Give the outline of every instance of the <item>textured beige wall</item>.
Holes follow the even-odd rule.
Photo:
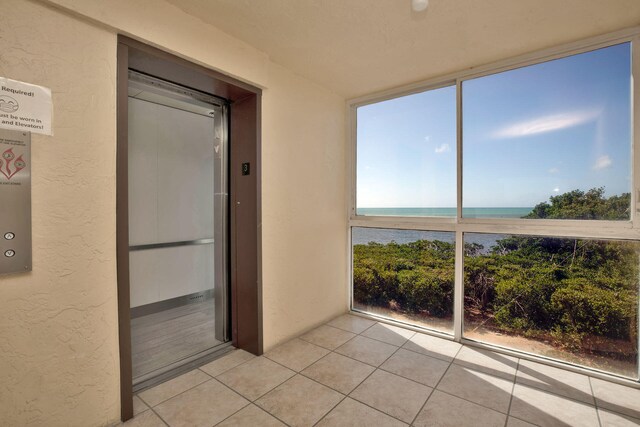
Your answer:
[[[265,349],[344,311],[348,308],[345,200],[345,162],[344,99],[271,63],[264,54],[159,0],[73,1],[32,2],[23,0],[1,0],[0,27],[0,75],[46,86],[54,91],[54,137],[33,137],[33,218],[34,268],[31,274],[0,277],[0,425],[90,426],[107,424],[119,418],[119,398],[115,246],[115,87],[116,32],[127,34],[210,67],[263,87],[263,288]]]
[[[34,135],[32,139],[33,273],[0,277],[0,425],[84,426],[105,424],[117,418],[119,411],[119,395],[115,247],[115,35],[25,0],[3,0],[0,15],[0,75],[52,88],[54,111],[54,137]]]

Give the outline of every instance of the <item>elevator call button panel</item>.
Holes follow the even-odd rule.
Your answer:
[[[5,274],[31,271],[32,267],[31,206],[31,163],[30,150],[31,136],[29,132],[0,129],[0,274]]]

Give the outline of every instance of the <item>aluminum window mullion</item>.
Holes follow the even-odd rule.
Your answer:
[[[631,41],[631,68],[631,105],[632,115],[631,119],[632,151],[632,178],[633,188],[631,196],[631,220],[634,228],[640,229],[640,222],[637,220],[640,213],[640,173],[637,171],[640,166],[640,132],[637,132],[637,126],[640,121],[640,35]]]
[[[459,343],[463,337],[464,307],[464,268],[463,264],[464,260],[464,248],[463,235],[462,231],[456,231],[455,261],[454,270],[454,305],[453,309],[454,315],[454,340]]]
[[[463,268],[464,254],[464,249],[463,234],[459,227],[459,223],[462,219],[463,181],[463,146],[462,99],[462,83],[460,79],[456,79],[456,148],[456,174],[457,178],[456,185],[457,192],[456,196],[457,204],[456,224],[455,225],[456,237],[454,273],[454,299],[453,316],[454,322],[453,329],[455,342],[461,342],[463,335],[464,309],[464,272]]]
[[[633,188],[631,196],[631,201],[632,205],[631,212],[631,219],[634,230],[640,229],[640,221],[637,220],[640,213],[640,147],[640,132],[638,132],[638,125],[640,122],[640,36],[637,36],[631,40],[631,68],[631,101],[632,115],[631,119],[632,151],[632,176]],[[640,382],[640,360],[636,360],[638,381]],[[637,349],[640,349],[640,333],[638,333],[637,340]],[[640,298],[638,298],[637,313],[640,313]],[[637,316],[638,328],[640,332],[640,315]],[[640,257],[638,261],[640,264]]]

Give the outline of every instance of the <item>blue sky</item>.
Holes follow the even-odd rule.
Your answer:
[[[629,192],[631,187],[630,130],[630,44],[624,44],[463,82],[463,207],[531,207],[553,195],[576,189],[584,190],[604,186],[608,195]],[[358,108],[357,207],[456,207],[456,115],[455,86],[438,89]]]

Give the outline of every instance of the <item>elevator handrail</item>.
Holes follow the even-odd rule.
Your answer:
[[[137,245],[133,245],[129,246],[129,251],[134,251],[154,249],[175,247],[184,246],[202,245],[215,243],[213,238],[205,238],[203,239],[198,239],[194,240],[182,241],[167,242],[147,244]]]

